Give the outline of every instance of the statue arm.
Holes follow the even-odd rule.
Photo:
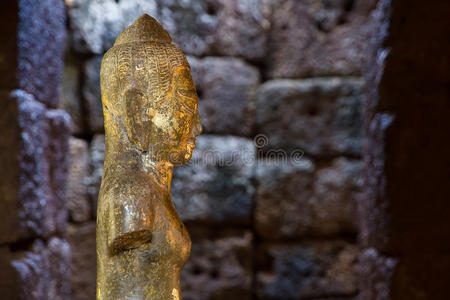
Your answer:
[[[151,242],[153,229],[153,213],[149,205],[148,201],[137,201],[137,199],[130,199],[111,205],[109,212],[108,237],[108,244],[109,248],[113,254],[123,251],[137,248],[142,245]]]
[[[137,248],[142,245],[151,242],[152,232],[148,230],[143,229],[138,231],[128,232],[121,235],[115,237],[109,245],[109,247],[112,253],[118,253],[122,251],[129,250]]]

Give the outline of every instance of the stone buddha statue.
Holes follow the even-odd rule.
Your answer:
[[[143,15],[117,37],[115,44],[104,56],[101,68],[101,88],[105,125],[105,162],[98,204],[97,227],[97,300],[146,299],[156,300],[181,299],[180,293],[179,274],[190,254],[191,241],[186,229],[178,216],[170,196],[170,187],[173,166],[180,165],[189,161],[195,146],[196,137],[201,133],[197,96],[187,60],[181,50],[173,44],[169,35],[155,19],[147,15]]]

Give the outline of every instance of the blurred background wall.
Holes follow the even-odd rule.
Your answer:
[[[11,300],[95,299],[95,211],[104,153],[104,142],[98,78],[100,58],[119,32],[144,12],[154,15],[170,32],[189,57],[200,100],[200,114],[206,133],[200,137],[191,163],[175,170],[172,189],[173,199],[193,238],[192,256],[182,273],[183,299],[278,299],[447,300],[450,271],[450,208],[448,182],[450,175],[449,106],[450,92],[450,1],[435,1],[432,5],[421,0],[380,0],[374,11],[375,1],[319,0],[189,1],[71,0],[13,0],[0,2],[0,278],[0,298]]]
[[[0,299],[49,299],[62,300],[70,298],[71,261],[70,247],[65,237],[68,216],[65,204],[66,196],[66,182],[70,157],[68,143],[70,132],[70,117],[64,110],[58,109],[60,87],[63,71],[63,58],[66,33],[66,16],[64,2],[59,0],[37,1],[22,0],[24,1],[0,1],[0,204]]]
[[[95,299],[95,213],[104,155],[104,131],[100,98],[99,75],[102,54],[113,45],[116,35],[143,13],[151,14],[170,32],[175,42],[188,56],[199,97],[200,113],[204,134],[199,138],[192,163],[175,170],[172,189],[173,200],[192,237],[193,243],[191,258],[182,272],[183,295],[185,300],[229,299],[353,299],[358,293],[356,268],[359,251],[357,244],[359,226],[355,212],[357,200],[361,195],[362,101],[362,67],[369,42],[370,16],[377,0],[200,0],[67,0],[68,34],[60,107],[71,115],[70,162],[68,186],[69,227],[67,235],[72,251],[72,299]],[[216,159],[206,159],[211,152]]]

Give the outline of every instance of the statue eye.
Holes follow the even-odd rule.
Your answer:
[[[194,89],[178,89],[178,92],[183,96],[188,97],[195,98],[197,94],[196,95],[196,90]]]

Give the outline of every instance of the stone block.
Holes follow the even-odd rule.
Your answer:
[[[316,78],[318,79],[294,80],[274,80],[266,82],[258,91],[256,111],[256,129],[259,134],[264,134],[267,138],[261,150],[280,149],[288,151],[301,150],[309,155],[316,156],[347,155],[357,156],[361,155],[363,130],[361,105],[363,100],[362,93],[362,81],[357,78]]]
[[[70,153],[71,159],[68,178],[67,206],[69,211],[70,220],[77,222],[83,222],[87,220],[91,217],[91,207],[88,192],[87,180],[89,172],[89,166],[88,145],[86,141],[72,137],[69,141],[70,147]]]
[[[342,1],[326,1],[316,0],[299,2],[294,0],[276,0],[268,2],[269,17],[271,28],[268,38],[270,45],[266,61],[267,67],[267,77],[272,78],[299,78],[323,76],[340,76],[357,75],[361,73],[366,52],[369,44],[371,25],[368,17],[376,2],[372,0]]]
[[[157,8],[155,0],[149,0],[145,1],[135,0],[120,1],[110,0],[95,1],[87,0],[72,0],[66,1],[68,8],[68,14],[70,23],[70,27],[72,31],[71,42],[72,47],[78,52],[85,53],[103,54],[107,50],[112,47],[115,40],[119,33],[134,22],[140,16],[145,13],[153,16],[157,16]]]
[[[7,89],[21,89],[33,95],[39,101],[53,108],[58,107],[59,95],[59,86],[63,69],[63,53],[66,27],[66,18],[64,1],[58,0],[45,0],[41,1],[25,0],[17,1],[2,1],[0,8],[2,15],[0,19],[0,27],[2,31],[0,42],[3,45],[0,50],[0,72],[2,76],[0,88]]]
[[[201,0],[203,1],[158,0],[162,25],[171,33],[175,41],[186,53],[201,56],[208,55],[235,56],[241,57],[251,60],[261,60],[266,52],[267,33],[270,26],[265,9],[264,1],[257,0],[253,1],[229,1],[223,0],[217,1]]]
[[[74,300],[95,299],[96,293],[96,226],[95,221],[78,224],[73,224],[68,227],[67,236],[72,252],[72,263],[71,261],[72,271],[71,285],[72,291],[72,299]]]
[[[357,233],[356,210],[356,200],[361,190],[362,183],[360,179],[362,166],[362,161],[339,158],[329,163],[316,166],[309,159],[305,158],[298,162],[279,162],[272,160],[262,160],[257,163],[256,172],[256,179],[257,187],[255,199],[255,227],[258,234],[264,239],[297,239],[307,236],[332,236],[342,234],[353,234]]]
[[[259,248],[257,256],[256,291],[259,299],[281,299],[285,300],[304,299],[326,299],[353,296],[357,293],[357,280],[355,267],[358,257],[358,250],[356,246],[339,240],[322,242],[307,242],[297,245],[264,245]]]
[[[23,91],[16,90],[11,92],[4,92],[0,95],[3,104],[1,122],[2,134],[1,153],[6,154],[1,156],[1,162],[4,172],[0,182],[1,199],[0,210],[4,212],[0,238],[1,243],[11,242],[36,236],[47,237],[54,233],[62,233],[65,229],[66,219],[65,200],[67,171],[68,135],[69,118],[65,112],[58,110],[47,110],[43,104],[35,100],[33,96]]]
[[[441,252],[428,252],[416,253],[412,255],[406,255],[399,257],[391,257],[383,255],[373,248],[369,248],[362,252],[358,268],[360,277],[360,299],[371,299],[382,300],[386,299],[403,300],[436,299],[443,300],[448,298],[448,275],[450,272],[450,254]]]
[[[259,83],[259,73],[257,69],[236,58],[229,58],[209,57],[202,59],[197,59],[190,56],[189,61],[191,67],[194,80],[199,96],[199,109],[200,117],[204,132],[208,133],[231,134],[243,136],[247,136],[252,133],[254,121],[255,93]]]
[[[78,136],[83,134],[84,128],[84,116],[83,116],[80,88],[80,62],[76,60],[76,59],[69,55],[69,58],[66,58],[64,68],[62,83],[62,87],[61,100],[59,104],[59,108],[65,110],[70,116],[71,121],[70,124],[70,130],[72,134]]]
[[[58,238],[51,238],[46,244],[40,240],[36,240],[32,245],[31,250],[22,250],[14,252],[6,247],[0,249],[1,282],[0,286],[3,299],[38,300],[52,299],[61,300],[70,299],[70,279],[71,275],[70,260],[70,247],[66,241]]]
[[[206,300],[210,299],[223,300],[231,299],[242,300],[248,300],[252,299],[251,295],[252,277],[252,234],[248,231],[228,233],[222,236],[214,232],[215,239],[198,239],[195,235],[195,230],[190,230],[193,238],[193,242],[190,260],[188,261],[181,274],[181,283],[183,299],[188,300]]]
[[[229,136],[223,137],[211,135],[201,135],[197,140],[197,144],[191,161],[187,165],[175,168],[171,190],[174,203],[182,220],[187,222],[192,221],[199,222],[249,224],[251,220],[252,199],[254,192],[254,187],[252,183],[253,170],[255,155],[255,148],[251,140],[243,138]]]
[[[70,157],[68,155],[69,152],[70,118],[65,111],[58,109],[51,109],[46,111],[45,117],[46,121],[49,125],[48,131],[45,133],[47,137],[47,141],[44,145],[44,154],[49,166],[48,173],[47,193],[51,196],[50,201],[45,205],[46,211],[46,215],[44,223],[46,228],[47,236],[53,233],[64,234],[68,217],[66,198],[67,194],[67,184],[69,164]]]
[[[105,135],[95,135],[92,140],[90,146],[89,154],[90,160],[90,172],[88,178],[88,192],[92,206],[92,210],[94,215],[96,217],[98,196],[100,188],[103,171],[104,160],[105,150]]]
[[[84,81],[82,91],[85,106],[87,114],[87,123],[89,132],[94,133],[100,133],[104,132],[104,126],[103,111],[101,99],[100,82],[100,71],[102,56],[96,56],[88,60],[87,60],[84,66]]]
[[[101,54],[111,47],[115,39],[120,32],[142,14],[146,13],[154,17],[169,31],[175,42],[186,53],[201,56],[210,55],[237,56],[252,60],[262,60],[266,50],[267,32],[270,26],[264,1],[240,1],[231,2],[223,0],[218,1],[200,0],[202,1],[156,0],[143,2],[136,0],[120,1],[108,0],[102,1],[74,0],[69,2],[68,7],[71,28],[73,32],[72,47],[79,52]]]

